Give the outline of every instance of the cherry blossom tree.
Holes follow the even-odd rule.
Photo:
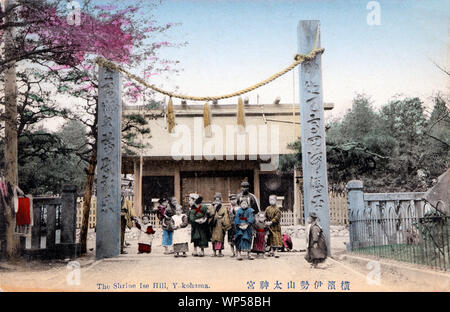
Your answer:
[[[94,59],[99,56],[106,58],[146,78],[177,70],[173,67],[179,62],[161,58],[159,50],[166,47],[179,47],[186,43],[174,44],[158,39],[176,24],[157,25],[150,13],[159,1],[127,1],[126,5],[111,1],[106,5],[99,5],[88,0],[83,0],[78,6],[74,6],[75,1],[32,1],[16,0],[4,7],[0,14],[3,19],[0,28],[2,38],[15,38],[4,45],[4,52],[0,60],[0,72],[13,68],[18,64],[34,68],[46,69],[50,81],[56,88],[58,94],[77,98],[69,113],[66,109],[64,117],[81,120],[88,127],[89,145],[88,169],[86,173],[85,194],[81,235],[82,252],[86,252],[87,224],[96,164],[97,126],[97,75]],[[131,81],[124,83],[124,96],[130,103],[153,96],[151,92]],[[149,130],[138,127],[146,124],[145,119],[134,116],[124,123],[124,130],[130,132],[125,136],[128,144],[133,144],[132,136],[136,133],[147,134]],[[5,153],[6,165],[17,168],[17,151],[15,153]],[[10,107],[17,106],[16,94],[5,92],[5,108],[9,100]],[[17,121],[17,108],[15,113],[6,114],[4,118],[8,121]],[[17,131],[5,136],[6,150],[11,137],[15,137],[17,149]],[[13,250],[8,248],[8,254],[12,256]]]

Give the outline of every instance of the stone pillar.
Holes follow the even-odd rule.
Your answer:
[[[363,186],[363,182],[358,180],[352,180],[347,183],[347,195],[349,211],[349,233],[350,239],[349,244],[347,247],[347,251],[353,250],[353,237],[354,239],[352,221],[353,223],[352,213],[356,213],[359,209],[360,210],[364,209],[364,199]]]
[[[121,80],[120,73],[107,68],[99,67],[98,115],[98,138],[97,155],[98,159],[97,168],[97,215],[96,238],[96,258],[98,259],[114,257],[119,255],[120,251],[120,217],[121,209],[120,204],[121,168]]]
[[[77,198],[77,189],[75,185],[64,185],[62,189],[61,202],[61,244],[76,244],[76,228]]]
[[[328,195],[327,168],[325,138],[324,115],[322,88],[321,61],[321,55],[317,55],[315,59],[311,61],[302,63],[299,71],[300,77],[300,110],[302,154],[303,180],[305,221],[311,212],[315,212],[317,214],[325,236],[328,248],[328,252],[330,255],[330,229]],[[315,40],[316,42],[316,48],[320,48],[320,35],[319,30],[320,22],[316,20],[301,20],[298,26],[298,42],[300,54],[308,54],[313,48]]]

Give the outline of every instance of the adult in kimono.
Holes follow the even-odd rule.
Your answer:
[[[213,214],[210,220],[211,232],[211,237],[212,245],[214,253],[213,256],[223,257],[222,251],[224,248],[224,244],[225,234],[231,227],[230,220],[228,214],[228,210],[222,203],[222,197],[221,193],[215,193],[213,200]]]
[[[235,240],[235,229],[234,218],[239,208],[240,208],[237,204],[237,198],[236,194],[230,194],[229,197],[230,204],[228,207],[228,214],[230,221],[231,226],[227,233],[227,239],[232,251],[232,256],[230,257],[235,257],[236,255]]]
[[[189,195],[189,203],[190,207],[189,216],[189,222],[191,225],[191,241],[194,245],[194,249],[193,256],[197,256],[204,257],[204,248],[208,247],[208,243],[210,239],[210,234],[208,221],[208,209],[206,205],[202,205],[202,197],[197,194],[193,193]],[[200,255],[197,250],[199,246],[201,250]]]
[[[311,212],[306,229],[306,246],[307,252],[304,258],[310,263],[312,267],[317,268],[318,264],[324,262],[327,257],[327,248],[325,238],[321,227],[318,222],[318,218],[316,212]]]
[[[261,211],[260,210],[259,201],[254,194],[250,193],[250,184],[245,181],[241,183],[241,191],[237,196],[237,201],[238,205],[240,205],[241,200],[245,198],[247,199],[250,208],[252,208],[254,214],[256,214]]]
[[[269,256],[273,256],[277,259],[279,257],[277,253],[278,249],[283,247],[281,228],[280,221],[281,223],[281,211],[277,204],[277,196],[272,194],[269,198],[269,202],[270,206],[267,207],[265,211],[266,223],[269,227],[268,244],[271,249]]]
[[[248,201],[245,197],[241,201],[240,208],[236,213],[234,222],[236,226],[235,238],[236,242],[237,253],[238,255],[237,260],[243,260],[241,253],[243,252],[247,252],[247,256],[249,260],[254,260],[250,253],[251,252],[252,232],[252,226],[254,222],[254,216],[253,209],[249,207]]]
[[[133,219],[136,217],[131,203],[126,197],[126,190],[122,187],[121,194],[121,222],[120,245],[120,253],[123,254],[127,254],[127,253],[124,249],[126,245],[125,240],[125,234],[127,226],[130,230],[133,226]]]

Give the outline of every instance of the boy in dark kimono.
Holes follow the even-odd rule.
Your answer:
[[[247,256],[249,260],[254,260],[250,253],[251,252],[252,232],[252,226],[254,222],[254,218],[253,209],[249,208],[249,204],[247,198],[242,198],[240,202],[240,208],[237,212],[235,216],[234,224],[236,225],[236,231],[235,235],[236,245],[238,255],[237,260],[243,260],[241,252],[247,252]]]
[[[260,258],[264,258],[265,249],[266,235],[268,227],[266,223],[264,222],[266,221],[264,212],[261,212],[255,215],[255,222],[253,226],[254,234],[253,232],[254,237],[253,244],[253,252],[257,253],[257,257]]]
[[[189,203],[190,207],[189,216],[189,221],[191,225],[191,241],[194,245],[194,249],[193,256],[197,256],[204,257],[204,248],[208,247],[208,243],[210,238],[209,226],[207,222],[207,215],[208,209],[206,205],[202,205],[202,197],[194,193],[189,195]],[[201,249],[201,254],[198,254],[197,249],[199,246]]]
[[[236,194],[230,194],[229,197],[230,204],[228,207],[228,213],[230,221],[231,227],[228,231],[228,242],[230,245],[232,252],[232,256],[230,257],[234,257],[236,256],[235,239],[235,229],[234,218],[237,212],[240,207],[237,204],[237,198]]]
[[[274,256],[275,258],[279,258],[277,252],[279,248],[283,247],[281,228],[280,221],[281,223],[281,212],[277,204],[277,195],[270,195],[269,200],[270,205],[265,209],[266,223],[269,227],[268,243],[271,249],[269,256]]]
[[[306,229],[306,244],[307,252],[304,258],[310,263],[312,267],[317,268],[318,264],[325,261],[327,257],[327,248],[325,238],[322,229],[318,223],[318,218],[316,212],[311,212]]]

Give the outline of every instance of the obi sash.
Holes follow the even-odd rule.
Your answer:
[[[247,217],[240,217],[240,220],[245,221],[249,220],[248,219]]]
[[[265,232],[265,230],[263,229],[256,229],[257,232]]]
[[[195,212],[196,213],[200,213],[202,216],[203,218],[203,214],[201,210],[202,207],[196,207],[198,208],[193,208]]]

